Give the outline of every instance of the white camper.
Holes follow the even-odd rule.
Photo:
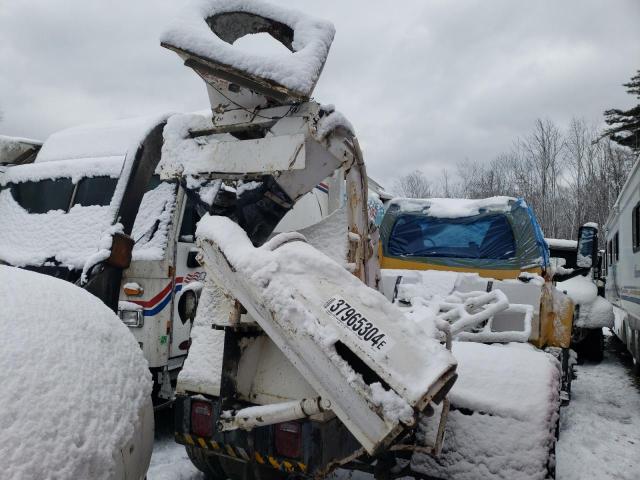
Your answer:
[[[605,225],[605,240],[606,244],[603,272],[606,280],[605,296],[614,306],[615,317],[613,331],[618,338],[625,344],[632,355],[636,366],[640,363],[640,175],[640,159],[635,164],[614,205]]]

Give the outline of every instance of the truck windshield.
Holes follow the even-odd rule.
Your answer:
[[[113,196],[118,179],[105,176],[97,176],[99,177],[84,178],[78,182],[76,193],[74,198],[73,205],[90,206],[92,205],[105,206],[109,205]]]
[[[11,193],[17,203],[30,213],[37,214],[46,213],[53,210],[68,210],[75,185],[72,182],[70,178],[59,178],[57,179],[48,179],[35,182],[24,182],[11,184]]]
[[[62,210],[67,212],[73,199],[73,205],[88,206],[94,205],[101,206],[109,205],[113,196],[118,179],[105,176],[83,178],[77,184],[73,184],[71,178],[66,177],[54,179],[48,179],[37,181],[30,181],[10,184],[11,193],[16,202],[31,214],[41,214],[56,210]]]
[[[441,257],[484,259],[506,259],[514,257],[516,253],[516,247],[513,233],[510,223],[503,214],[458,218],[438,218],[421,215],[405,215],[398,218],[393,228],[388,244],[388,249],[392,255],[401,256]]]

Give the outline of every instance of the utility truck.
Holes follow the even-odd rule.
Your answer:
[[[163,35],[162,45],[174,51],[206,81],[212,108],[212,116],[170,119],[165,130],[165,149],[157,170],[164,180],[192,177],[194,182],[211,182],[215,189],[208,198],[208,215],[201,219],[196,234],[207,276],[193,328],[190,353],[178,380],[175,406],[176,440],[185,445],[193,463],[210,477],[321,475],[346,464],[383,471],[389,457],[410,457],[415,449],[435,454],[442,440],[442,427],[447,417],[446,394],[455,380],[455,361],[446,346],[446,335],[427,317],[421,325],[410,321],[370,285],[377,283],[377,264],[365,166],[352,126],[333,108],[309,100],[333,38],[333,26],[298,13],[256,2],[212,2],[202,9],[190,11]],[[336,198],[326,219],[297,233],[273,235],[275,227],[294,205],[325,178]],[[231,45],[239,36],[266,31],[296,53],[286,58],[247,57]],[[246,186],[229,195],[224,186],[240,183]]]

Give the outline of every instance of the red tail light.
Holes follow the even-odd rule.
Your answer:
[[[292,458],[302,458],[302,424],[295,422],[286,422],[275,425],[275,447],[278,454],[285,457]]]
[[[196,400],[191,402],[191,432],[196,435],[202,437],[211,437],[213,434],[213,411],[212,406],[209,402]]]

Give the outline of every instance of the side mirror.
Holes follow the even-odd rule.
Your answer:
[[[107,264],[120,269],[124,269],[128,268],[131,262],[132,252],[135,242],[131,237],[123,233],[118,232],[113,234],[110,255],[106,260]]]
[[[588,223],[580,227],[578,237],[577,261],[576,262],[577,267],[582,268],[591,268],[596,265],[596,261],[598,252],[598,226],[594,223]]]

